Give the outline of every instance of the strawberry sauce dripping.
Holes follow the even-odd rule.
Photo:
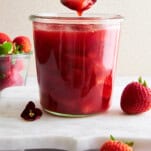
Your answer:
[[[70,9],[77,11],[77,14],[80,16],[82,16],[82,13],[86,10],[88,9],[95,4],[96,0],[61,0],[61,2],[62,4]]]

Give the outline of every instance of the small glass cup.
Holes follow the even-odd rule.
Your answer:
[[[30,18],[33,24],[33,33],[35,49],[35,54],[37,73],[38,80],[40,91],[40,102],[45,111],[58,116],[79,117],[105,112],[110,106],[113,84],[115,75],[119,41],[121,22],[124,19],[119,15],[109,15],[93,14],[80,17],[77,17],[72,14],[39,14],[37,15],[31,15]]]
[[[30,58],[31,54],[12,54],[10,55],[1,55],[0,58],[0,91],[4,90],[6,88],[14,86],[20,86],[25,85],[27,77],[28,70]]]

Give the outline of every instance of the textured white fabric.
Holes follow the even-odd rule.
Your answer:
[[[125,140],[134,140],[134,147],[136,151],[150,151],[151,145],[151,110],[143,114],[137,115],[132,116],[123,114],[120,108],[120,96],[124,86],[129,82],[130,82],[131,78],[117,78],[117,79],[113,93],[112,103],[110,108],[107,113],[100,114],[93,116],[81,118],[66,118],[53,116],[43,112],[43,116],[38,120],[30,122],[25,121],[20,118],[20,114],[23,110],[28,101],[32,100],[36,103],[37,107],[41,107],[39,102],[38,87],[35,77],[28,80],[27,86],[21,87],[14,87],[8,88],[1,92],[0,103],[0,150],[14,150],[23,149],[46,148],[52,148],[63,149],[71,151],[84,151],[90,149],[94,149],[97,151],[101,145],[105,140],[109,138],[110,134],[118,138]]]

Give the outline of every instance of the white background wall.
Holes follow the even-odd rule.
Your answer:
[[[125,19],[122,25],[122,31],[120,47],[118,59],[117,74],[120,75],[144,75],[151,76],[151,0],[98,0],[94,7],[86,12],[108,13],[121,14]],[[0,0],[0,32],[5,32],[11,36],[12,38],[19,35],[24,35],[28,36],[32,39],[32,26],[29,20],[29,15],[41,12],[69,12],[69,10],[60,4],[59,0]],[[30,75],[35,75],[35,68],[34,59],[32,58],[30,69]]]

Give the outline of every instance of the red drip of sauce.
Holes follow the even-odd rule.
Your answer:
[[[70,9],[77,11],[77,14],[80,16],[82,16],[82,13],[86,10],[90,8],[91,6],[95,4],[96,0],[61,0],[61,2],[62,4]]]

